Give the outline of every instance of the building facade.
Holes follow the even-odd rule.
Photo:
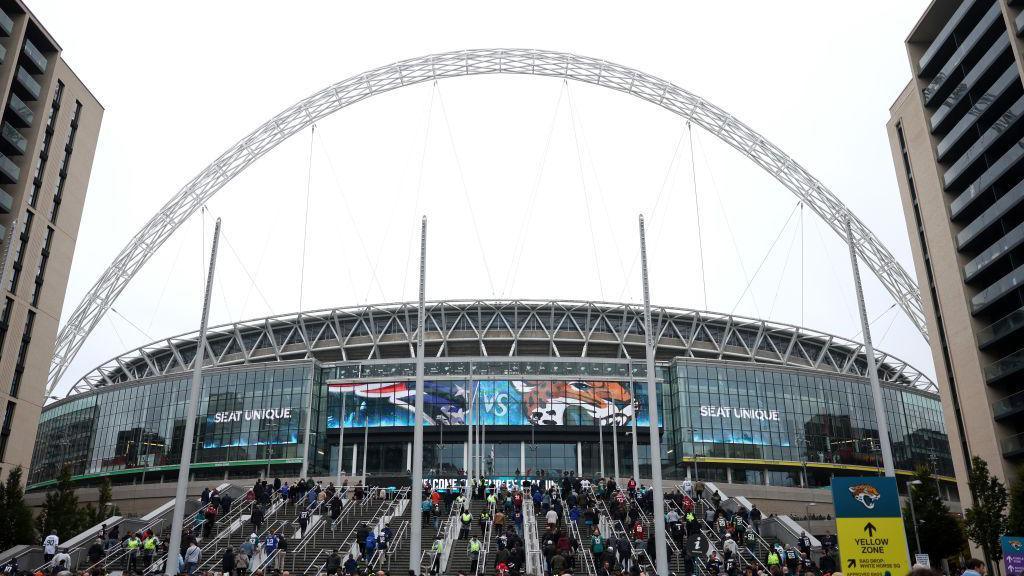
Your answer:
[[[957,478],[966,479],[971,456],[981,456],[1002,480],[1013,479],[1015,466],[1024,460],[1024,331],[1024,191],[1024,85],[1021,80],[1024,69],[1024,6],[1016,0],[935,0],[905,41],[913,77],[892,107],[887,128],[929,328],[930,342],[948,430],[952,436],[951,449]],[[961,482],[961,496],[970,498],[965,481]]]
[[[17,466],[29,468],[36,427],[44,401],[45,389],[103,112],[101,105],[61,58],[61,48],[24,4],[16,0],[1,0],[0,5],[0,153],[0,293],[0,476]]]
[[[589,475],[614,473],[617,453],[620,477],[632,476],[634,423],[641,478],[650,478],[650,415],[645,372],[642,310],[636,305],[583,302],[507,301],[443,301],[427,305],[424,475],[437,480],[454,479],[466,468],[467,423],[480,424],[484,448],[476,459],[491,477],[556,476],[567,472]],[[325,310],[263,319],[211,328],[193,456],[195,480],[335,475],[340,457],[345,474],[402,478],[411,467],[414,390],[416,305],[397,304]],[[862,345],[803,328],[714,313],[658,307],[655,312],[659,421],[666,478],[690,476],[739,484],[828,488],[832,476],[876,474],[882,465]],[[67,397],[46,407],[41,415],[28,490],[46,489],[65,466],[83,486],[109,476],[117,484],[168,482],[176,477],[182,446],[185,404],[198,335],[189,333],[130,351],[83,377]],[[956,493],[941,406],[933,383],[911,367],[879,351],[877,358],[897,466],[904,478],[922,465],[938,473],[947,496]]]

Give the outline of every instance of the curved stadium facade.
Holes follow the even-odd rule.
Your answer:
[[[428,303],[426,323],[425,475],[435,479],[455,478],[465,465],[466,419],[484,423],[486,470],[493,476],[599,472],[603,444],[606,473],[613,472],[613,439],[617,441],[622,476],[632,473],[631,426],[636,421],[641,477],[649,477],[650,463],[643,313],[639,305],[576,301],[440,301]],[[345,473],[401,478],[411,466],[415,348],[416,304],[401,303],[332,309],[266,318],[210,328],[192,469],[196,480],[272,476],[332,476],[340,455]],[[874,475],[880,467],[875,421],[862,344],[805,328],[703,311],[658,307],[653,310],[664,475],[680,478],[690,474],[724,483],[827,487],[833,475]],[[111,359],[79,380],[67,397],[43,408],[29,478],[30,491],[50,486],[65,466],[82,486],[108,476],[117,484],[165,482],[176,477],[184,429],[185,400],[199,336],[193,333],[161,340]],[[876,350],[896,466],[902,475],[924,466],[937,472],[946,491],[955,492],[947,438],[935,384],[911,366]]]

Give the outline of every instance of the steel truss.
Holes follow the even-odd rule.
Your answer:
[[[490,300],[486,301],[434,301],[426,304],[425,339],[427,353],[434,358],[539,358],[632,359],[644,357],[644,326],[642,305],[583,301]],[[209,327],[205,366],[218,367],[291,360],[316,359],[323,361],[412,361],[416,358],[417,303],[393,303],[302,312]],[[863,345],[837,336],[800,327],[726,314],[658,306],[651,310],[658,360],[680,357],[738,361],[815,370],[828,373],[866,377],[866,359]],[[67,396],[100,387],[173,374],[187,374],[193,367],[199,332],[192,332],[153,342],[109,360],[81,378]],[[906,363],[876,349],[876,363],[881,382],[937,394],[933,381]]]
[[[48,376],[47,397],[51,394],[85,340],[133,277],[183,222],[244,169],[285,140],[319,120],[364,99],[405,86],[452,77],[492,74],[521,74],[565,78],[626,93],[656,104],[699,126],[737,150],[774,177],[824,220],[845,243],[845,218],[851,218],[856,251],[927,340],[927,332],[920,294],[915,282],[873,232],[815,177],[763,136],[714,104],[669,82],[640,71],[603,60],[559,52],[523,49],[476,49],[417,57],[377,68],[334,84],[288,107],[229,148],[188,183],[136,233],[77,306],[58,335]]]

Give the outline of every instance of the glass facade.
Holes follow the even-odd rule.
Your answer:
[[[680,358],[658,363],[664,476],[680,478],[689,473],[722,483],[826,486],[833,474],[866,473],[879,466],[877,428],[866,378],[760,364]],[[632,418],[636,416],[640,476],[650,476],[649,416],[646,381],[635,372],[631,393],[629,361],[569,362],[557,359],[484,361],[456,359],[429,363],[426,383],[424,473],[434,478],[453,477],[465,468],[466,420],[471,417],[486,424],[485,466],[489,474],[508,477],[523,474],[554,476],[579,471],[588,476],[600,473],[602,448],[597,427],[602,424],[605,473],[615,471],[613,440],[617,433],[620,475],[632,475]],[[197,477],[254,477],[270,467],[273,476],[298,476],[305,461],[310,476],[329,476],[337,472],[341,424],[345,430],[342,464],[346,472],[362,473],[363,460],[370,475],[404,476],[411,461],[414,385],[407,361],[323,364],[305,361],[258,364],[210,370],[205,374],[194,449]],[[174,477],[182,449],[187,373],[174,378],[150,379],[107,387],[47,407],[42,414],[29,485],[43,488],[67,464],[75,477],[88,482],[93,475],[110,475],[121,482]],[[945,476],[951,473],[949,450],[938,397],[909,388],[883,387],[897,468],[906,471],[929,465]]]
[[[62,466],[69,465],[73,476],[105,474],[144,469],[176,468],[181,456],[185,425],[186,400],[191,381],[188,377],[148,381],[137,385],[98,391],[45,410],[41,416],[28,484],[50,481],[57,477]],[[193,459],[194,463],[259,462],[302,459],[304,418],[309,406],[311,364],[243,369],[211,370],[204,374],[201,399],[198,412]]]
[[[855,465],[865,467],[879,467],[878,433],[869,384],[866,379],[779,368],[717,364],[688,361],[674,364],[671,398],[675,420],[672,433],[681,454],[694,454],[703,459],[732,459],[799,463],[803,465]],[[936,397],[911,390],[882,387],[896,468],[913,471],[917,466],[928,466],[945,475],[952,475],[952,468],[940,401]],[[733,472],[733,482],[760,482],[759,476],[737,467]],[[780,477],[776,479],[785,484],[790,481]]]

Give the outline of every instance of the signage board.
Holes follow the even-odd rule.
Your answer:
[[[1024,537],[1018,536],[1001,536],[1001,545],[1007,576],[1021,576],[1024,572]]]
[[[915,555],[914,561],[915,565],[919,565],[930,568],[931,567],[930,563],[930,559],[928,554],[923,554],[919,553]]]
[[[833,478],[832,483],[833,500],[835,508],[839,547],[842,563],[841,570],[845,576],[901,576],[909,572],[909,556],[897,487],[895,478],[873,477]]]

